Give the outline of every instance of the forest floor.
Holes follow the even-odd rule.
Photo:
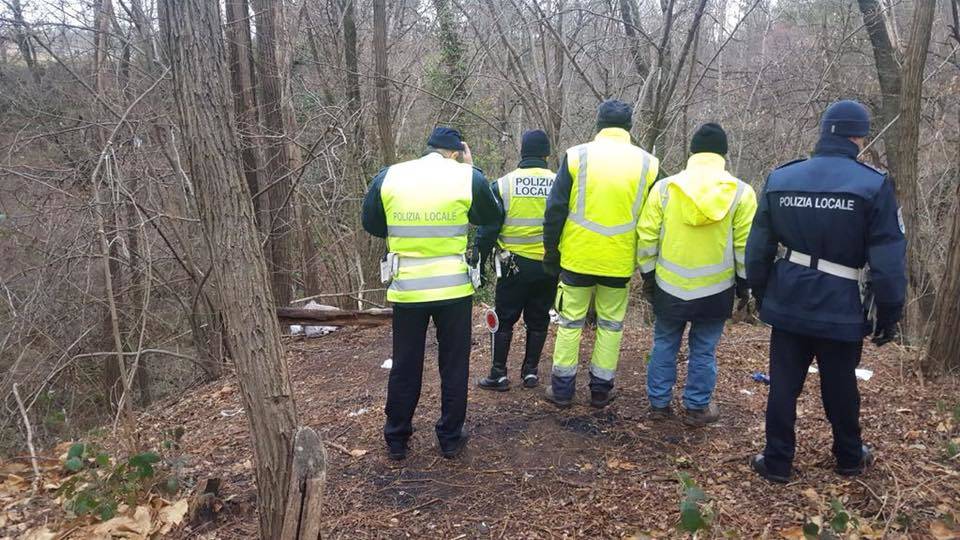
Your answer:
[[[820,404],[818,375],[810,374],[798,409],[796,481],[784,486],[769,484],[748,471],[747,458],[762,449],[764,410],[768,387],[751,379],[751,372],[767,370],[768,329],[758,325],[731,324],[718,349],[719,379],[716,396],[723,417],[709,428],[687,428],[678,419],[655,423],[646,417],[645,362],[651,340],[650,331],[633,312],[628,321],[617,381],[620,397],[602,412],[589,407],[586,377],[581,376],[576,405],[562,412],[542,400],[542,389],[489,393],[471,386],[467,424],[471,437],[467,451],[458,461],[440,458],[432,428],[440,409],[435,343],[428,344],[423,390],[408,459],[398,463],[386,458],[381,433],[388,370],[380,367],[391,351],[390,328],[342,329],[324,337],[286,342],[300,423],[315,428],[330,445],[324,507],[326,537],[370,538],[379,537],[474,538],[677,537],[683,491],[679,478],[686,473],[708,497],[701,511],[711,516],[709,528],[699,536],[803,538],[801,527],[810,522],[826,524],[843,511],[852,519],[848,529],[863,537],[904,536],[950,538],[960,533],[960,457],[948,457],[948,443],[960,435],[960,381],[953,377],[924,383],[908,368],[906,351],[895,346],[879,349],[867,344],[861,366],[875,372],[869,381],[861,381],[863,437],[877,449],[878,461],[862,478],[845,479],[832,473],[831,434]],[[139,418],[144,442],[158,442],[163,432],[182,425],[186,430],[182,440],[185,486],[212,476],[223,480],[222,509],[212,521],[190,523],[172,534],[184,538],[254,538],[257,531],[251,448],[236,383],[232,376],[156,405]],[[475,329],[470,384],[489,366],[489,339],[479,324]],[[511,362],[513,381],[523,346],[522,330],[516,336]],[[592,331],[585,332],[584,350],[592,343]],[[540,368],[549,374],[549,359]]]

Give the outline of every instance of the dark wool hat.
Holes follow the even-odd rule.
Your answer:
[[[453,128],[439,126],[434,129],[427,142],[428,146],[439,149],[445,149],[455,151],[463,151],[463,145],[462,138],[459,131]]]
[[[728,151],[728,142],[726,133],[720,125],[716,123],[706,123],[699,128],[692,137],[690,148],[691,153],[709,152],[721,155],[726,155]]]
[[[841,100],[830,105],[823,114],[821,121],[821,135],[831,134],[846,137],[865,137],[870,131],[870,115],[867,109],[861,103],[851,100]]]
[[[521,157],[545,157],[550,155],[550,141],[545,131],[539,130],[530,130],[523,133],[521,147]]]
[[[629,130],[632,126],[632,108],[627,104],[621,101],[613,99],[609,99],[599,104],[597,115],[597,125],[598,129],[603,129],[609,127],[617,127]]]

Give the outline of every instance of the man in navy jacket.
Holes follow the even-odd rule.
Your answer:
[[[811,158],[785,164],[768,175],[745,251],[747,278],[760,310],[760,318],[773,327],[770,352],[770,387],[766,416],[766,446],[764,452],[750,459],[753,470],[771,482],[787,482],[790,478],[795,448],[796,403],[813,357],[818,359],[823,404],[833,432],[837,474],[850,476],[860,474],[872,460],[871,450],[862,443],[859,419],[860,400],[854,371],[861,358],[863,337],[872,333],[874,343],[880,346],[895,339],[905,297],[905,235],[891,179],[885,174],[857,161],[870,127],[869,113],[855,101],[839,101],[828,108],[821,119],[821,137]],[[861,295],[861,285],[867,285],[877,308],[874,321]]]

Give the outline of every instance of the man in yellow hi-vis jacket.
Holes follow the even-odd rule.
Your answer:
[[[593,141],[570,148],[565,155],[548,199],[544,222],[544,268],[548,273],[561,276],[555,307],[560,319],[554,351],[551,385],[546,388],[545,399],[562,408],[570,406],[574,395],[581,337],[591,297],[595,296],[597,316],[597,335],[590,366],[591,405],[600,409],[611,402],[627,305],[629,281],[635,270],[636,224],[648,190],[657,176],[659,164],[656,158],[631,143],[629,130],[632,124],[632,109],[625,103],[610,99],[598,106],[598,133]]]
[[[757,205],[756,195],[750,186],[730,175],[725,168],[727,137],[720,125],[709,123],[702,126],[692,138],[690,157],[686,169],[654,184],[637,226],[638,238],[637,261],[643,273],[645,295],[653,304],[655,317],[654,342],[647,374],[647,390],[652,416],[661,418],[671,414],[670,404],[677,373],[676,359],[686,325],[690,323],[688,369],[683,401],[686,411],[684,423],[698,427],[719,419],[719,411],[712,398],[717,376],[716,347],[727,319],[731,316],[735,292],[744,303],[749,295],[745,279],[744,250]]]

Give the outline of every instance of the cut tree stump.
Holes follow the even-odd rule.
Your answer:
[[[326,476],[327,454],[321,439],[317,432],[309,427],[301,426],[296,432],[291,470],[291,481],[280,540],[319,540],[321,518],[320,513],[322,497]]]
[[[378,326],[390,323],[393,313],[392,309],[373,309],[361,311],[335,310],[325,310],[298,308],[281,308],[276,309],[278,320],[283,324],[292,324],[315,325],[319,323],[326,325],[341,326]]]

